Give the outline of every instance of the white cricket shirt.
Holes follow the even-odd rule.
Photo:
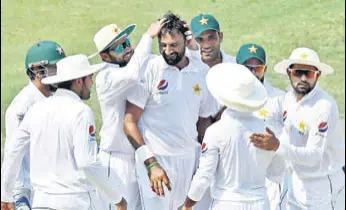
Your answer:
[[[108,201],[112,203],[117,203],[121,200],[121,196],[114,188],[109,179],[103,178],[102,170],[105,170],[97,160],[97,145],[95,135],[95,126],[93,114],[90,108],[84,103],[80,99],[78,95],[71,91],[62,89],[58,89],[54,95],[48,98],[41,100],[33,105],[12,137],[13,144],[8,148],[8,152],[3,162],[1,176],[1,201],[9,201],[12,197],[15,178],[15,174],[18,172],[20,163],[25,153],[30,150],[30,176],[34,190],[39,190],[45,193],[60,194],[87,192],[94,189],[90,183],[94,184],[101,192]],[[59,209],[58,203],[56,208]]]
[[[173,66],[168,65],[161,55],[150,61],[141,83],[137,85],[132,93],[127,100],[144,110],[139,123],[141,132],[145,142],[151,149],[154,154],[163,155],[188,155],[195,151],[198,146],[196,124],[199,117],[207,117],[217,112],[212,103],[208,99],[209,92],[206,86],[205,78],[208,66],[195,57],[189,57],[189,65],[180,70]]]
[[[300,101],[297,101],[294,90],[291,88],[285,96],[283,103],[283,113],[284,127],[282,135],[279,137],[280,141],[280,145],[276,153],[289,162],[289,168],[295,172],[300,179],[304,179],[320,177],[324,177],[332,174],[341,169],[345,164],[345,140],[342,134],[339,118],[338,107],[334,99],[317,85],[314,89],[308,94],[303,97]]]
[[[251,201],[255,200],[266,199],[265,176],[278,166],[283,164],[283,161],[275,155],[274,151],[268,151],[257,148],[251,143],[249,136],[253,133],[263,133],[265,128],[264,121],[258,118],[251,113],[241,113],[227,108],[222,115],[221,120],[208,127],[204,139],[201,150],[202,150],[198,168],[194,176],[188,193],[188,197],[195,201],[199,201],[214,178],[211,188],[211,192],[212,198],[219,200],[240,201]]]
[[[139,79],[143,73],[148,61],[151,56],[149,54],[151,50],[152,38],[145,33],[136,48],[133,56],[128,64],[124,67],[120,68],[118,65],[107,63],[104,69],[97,74],[96,81],[96,90],[101,109],[102,119],[102,126],[100,132],[101,141],[100,142],[100,148],[105,151],[128,153],[134,154],[134,150],[132,146],[129,142],[123,130],[123,125],[127,95],[130,94],[131,90],[139,81]]]

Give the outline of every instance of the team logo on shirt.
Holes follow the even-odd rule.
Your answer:
[[[157,87],[159,91],[160,89],[161,91],[166,89],[168,86],[168,81],[164,80],[161,80],[158,85]]]
[[[328,130],[328,126],[327,122],[323,122],[319,124],[318,129],[320,133],[324,133]]]
[[[198,95],[200,95],[200,93],[202,90],[199,85],[200,84],[197,84],[192,87],[193,88],[193,92]]]
[[[89,128],[89,134],[91,137],[95,137],[95,127],[92,125],[90,125]]]
[[[285,110],[283,114],[283,121],[284,123],[287,117],[287,111]]]
[[[206,152],[208,149],[207,145],[205,144],[207,143],[202,143],[201,148],[201,150],[202,154]]]
[[[305,122],[304,121],[300,121],[298,125],[299,132],[300,134],[304,134],[306,126]]]
[[[263,108],[258,111],[257,112],[258,116],[262,119],[266,120],[267,118],[268,113],[270,113],[265,109]]]

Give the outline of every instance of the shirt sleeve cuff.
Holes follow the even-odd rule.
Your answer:
[[[195,184],[192,181],[190,189],[188,193],[188,197],[192,200],[197,202],[201,200],[205,192],[205,189],[203,187],[199,187]]]
[[[146,103],[143,103],[137,99],[136,99],[133,97],[128,97],[127,100],[131,103],[135,105],[143,110],[144,110],[145,104]]]

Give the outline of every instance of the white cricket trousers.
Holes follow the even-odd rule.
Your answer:
[[[285,174],[282,183],[280,183],[274,182],[266,178],[265,180],[265,184],[267,189],[267,193],[270,206],[270,210],[286,210],[286,205],[288,186],[288,172],[285,172]]]
[[[91,191],[83,193],[54,194],[47,193],[37,190],[33,194],[33,200],[32,209],[43,210],[97,210],[101,210],[103,209],[101,205],[100,200],[95,191]]]
[[[141,204],[139,192],[139,188],[136,175],[135,162],[134,154],[128,154],[113,152],[109,152],[100,150],[98,156],[102,165],[109,170],[105,171],[105,176],[111,178],[117,182],[113,184],[115,185],[117,190],[118,188],[127,202],[127,210],[141,210]],[[115,205],[111,205],[106,201],[104,201],[103,204],[104,205],[103,209],[110,210],[115,210]]]
[[[344,197],[345,189],[345,176],[344,172],[340,169],[337,173],[324,177],[309,179],[300,180],[294,171],[293,172],[290,177],[290,181],[288,190],[287,207],[288,210],[340,210],[345,208],[345,201]]]
[[[270,208],[269,202],[267,199],[252,201],[232,201],[218,200],[214,199],[210,207],[210,210],[269,210]]]
[[[165,196],[158,196],[153,192],[151,188],[147,170],[143,162],[136,161],[136,165],[138,178],[140,189],[143,210],[177,210],[179,206],[183,205],[184,202],[189,189],[193,174],[195,170],[196,158],[195,152],[193,151],[187,155],[183,156],[161,156],[157,155],[155,156],[157,160],[161,167],[165,170],[168,177],[170,181],[171,191],[169,191],[164,184],[164,188]]]

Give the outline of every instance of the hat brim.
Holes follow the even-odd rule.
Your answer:
[[[136,24],[132,24],[130,25],[129,25],[122,30],[119,34],[115,36],[113,40],[107,44],[104,48],[96,52],[89,56],[88,55],[88,59],[92,58],[99,54],[101,52],[105,50],[115,43],[118,40],[126,36],[126,37],[130,35],[136,27]]]
[[[287,74],[286,70],[293,64],[301,64],[314,66],[320,70],[324,75],[332,74],[334,71],[332,67],[324,63],[318,62],[309,61],[305,60],[293,59],[285,59],[278,63],[274,66],[274,71],[281,74]]]
[[[256,80],[255,85],[252,89],[250,95],[246,97],[239,95],[232,91],[230,91],[229,85],[232,85],[227,80],[228,77],[229,79],[232,75],[231,69],[226,69],[218,72],[214,72],[214,75],[208,73],[206,79],[207,85],[210,92],[214,97],[218,101],[229,108],[243,112],[253,112],[262,108],[266,104],[267,100],[267,93],[263,84]]]
[[[41,80],[42,83],[45,84],[56,84],[84,77],[95,73],[101,70],[106,64],[106,63],[101,64],[103,65],[98,65],[90,66],[90,68],[86,70],[81,71],[77,71],[72,73],[68,75],[56,75],[47,77]]]

